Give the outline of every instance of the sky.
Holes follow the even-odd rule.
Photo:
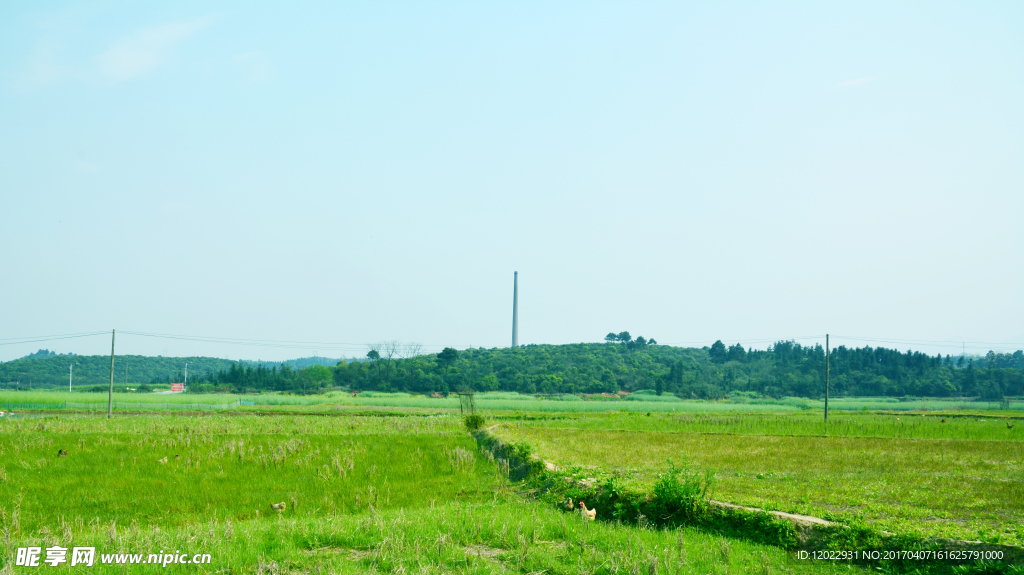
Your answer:
[[[117,328],[117,353],[277,360],[297,356],[362,356],[372,341],[420,342],[426,350],[510,345],[513,271],[519,271],[519,343],[587,343],[624,330],[668,344],[703,347],[719,339],[762,349],[778,339],[851,346],[878,345],[936,353],[1007,351],[1024,348],[1024,2],[1003,2],[46,2],[0,2],[0,360],[8,361],[44,347],[62,353],[109,354],[110,330]]]

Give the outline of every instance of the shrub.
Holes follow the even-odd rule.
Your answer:
[[[525,443],[506,443],[485,432],[479,432],[474,435],[480,447],[492,454],[496,461],[503,461],[507,465],[508,477],[513,481],[522,481],[540,474],[544,471],[544,465],[542,461],[532,456],[531,447]]]
[[[470,431],[476,431],[483,427],[485,420],[483,416],[475,414],[465,415],[464,421],[466,428]]]
[[[669,469],[659,477],[653,488],[654,499],[653,503],[656,521],[661,522],[692,520],[707,511],[707,502],[714,480],[714,473],[709,469],[702,473],[685,465],[680,469],[669,459]]]

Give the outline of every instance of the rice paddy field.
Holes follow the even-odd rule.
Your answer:
[[[623,431],[776,436],[813,436],[912,439],[980,440],[1021,442],[1024,438],[1024,427],[1017,428],[1016,421],[1024,422],[1024,412],[983,412],[946,414],[920,413],[914,414],[896,413],[832,412],[827,426],[820,411],[800,411],[802,412],[758,413],[628,413],[578,414],[568,413],[545,415],[534,417],[498,416],[498,421],[515,421],[517,427],[566,428],[585,430],[619,430]]]
[[[852,568],[828,563],[795,563],[785,550],[690,529],[658,530],[583,521],[579,514],[559,511],[515,492],[499,465],[479,451],[457,416],[366,417],[178,415],[48,417],[0,420],[0,573],[29,572],[39,568],[15,566],[17,547],[95,546],[97,563],[89,572],[165,572],[169,569],[223,573],[544,573],[847,573]],[[149,557],[210,554],[209,564],[148,564]],[[65,563],[50,571],[82,571]],[[285,503],[280,513],[271,505]],[[130,564],[117,565],[118,556]]]
[[[373,408],[394,409],[414,409],[442,412],[458,411],[460,406],[458,396],[432,397],[402,393],[385,393],[363,392],[356,396],[343,392],[332,392],[327,394],[304,396],[276,394],[245,395],[213,394],[156,394],[114,393],[114,409],[120,411],[189,409],[196,404],[202,405],[199,409],[236,409],[242,411],[304,411],[308,412]],[[695,401],[668,400],[653,396],[638,395],[629,400],[585,401],[578,396],[565,396],[553,398],[539,398],[534,396],[497,392],[480,394],[475,399],[478,408],[491,411],[570,412],[592,413],[608,411],[626,412],[675,411],[681,412],[734,411],[752,412],[795,411],[801,407],[781,404],[771,405]],[[24,392],[0,392],[0,408],[6,407],[38,410],[42,409],[107,411],[107,393],[52,391]]]
[[[114,393],[114,411],[223,410],[229,409],[246,412],[285,411],[308,412],[355,411],[371,409],[430,412],[454,412],[460,410],[457,396],[435,397],[403,393],[360,392],[356,397],[345,391],[334,391],[324,394],[302,396],[273,393],[252,395],[224,394]],[[621,398],[568,396],[542,397],[509,392],[476,393],[475,402],[479,409],[492,412],[563,413],[644,413],[648,412],[701,413],[779,413],[823,410],[824,402],[800,398],[767,399],[753,400],[743,397],[717,401],[683,400],[671,395],[633,394]],[[997,403],[949,399],[837,398],[830,401],[830,409],[838,412],[861,411],[981,412],[996,411],[1004,407]],[[0,409],[88,411],[107,411],[108,393],[51,390],[34,391],[0,391]],[[1024,413],[1024,401],[1011,400],[1008,406],[1011,412]]]
[[[334,394],[326,396],[217,396],[123,394],[113,419],[82,409],[18,409],[0,419],[0,574],[34,570],[14,565],[18,547],[96,546],[96,570],[124,573],[174,570],[268,574],[289,573],[849,573],[865,569],[845,564],[795,561],[787,550],[693,528],[659,529],[599,521],[587,523],[577,514],[543,504],[508,478],[507,469],[479,448],[462,423],[457,399],[387,394]],[[789,402],[768,403],[542,399],[514,394],[480,394],[476,405],[498,437],[527,445],[542,459],[648,491],[670,461],[715,470],[714,500],[810,515],[893,532],[1024,545],[1024,453],[1020,412],[933,405],[913,411],[848,409],[834,412],[826,429],[820,413]],[[103,393],[3,392],[0,404],[97,403],[106,406]],[[210,564],[165,566],[145,563],[149,555],[177,553],[210,553]],[[198,413],[188,406],[198,401],[235,407]],[[142,563],[115,565],[117,554],[140,554]],[[76,571],[67,564],[46,571]]]
[[[616,477],[626,483],[648,489],[669,460],[712,469],[716,472],[715,499],[737,504],[822,517],[847,524],[864,523],[886,531],[1023,545],[1024,537],[1024,429],[1007,427],[1020,420],[977,416],[955,418],[861,413],[832,416],[827,431],[819,414],[678,415],[668,414],[568,417],[538,421],[506,421],[499,426],[498,434],[507,440],[528,443],[542,457],[561,466],[573,466]]]

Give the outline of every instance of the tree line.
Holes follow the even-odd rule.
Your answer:
[[[419,345],[389,342],[373,345],[359,361],[342,360],[333,366],[314,365],[298,370],[287,364],[269,366],[253,363],[189,357],[189,381],[192,392],[257,392],[264,391],[317,392],[332,388],[421,393],[448,393],[462,390],[513,391],[529,394],[607,394],[645,390],[687,398],[715,399],[739,390],[771,397],[820,397],[824,391],[825,352],[821,345],[803,346],[793,341],[780,341],[763,350],[746,349],[738,343],[728,346],[719,340],[705,348],[684,348],[657,344],[654,339],[632,338],[626,331],[606,336],[606,342],[559,345],[529,345],[512,348],[445,349],[435,354],[425,354]],[[1024,395],[1024,351],[1004,355],[992,352],[980,357],[953,357],[883,348],[838,346],[830,353],[831,393],[838,396],[874,396],[981,397],[987,399]],[[66,386],[67,355],[0,364],[0,382],[11,381],[11,375],[36,374],[36,387]],[[100,367],[91,366],[83,377],[103,376],[96,383],[109,383],[109,357],[91,356]],[[150,383],[181,381],[180,372],[156,369]],[[171,360],[133,356],[125,360],[144,365],[146,360]]]

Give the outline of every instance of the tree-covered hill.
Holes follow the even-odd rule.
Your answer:
[[[75,387],[82,385],[108,385],[110,380],[110,356],[57,355],[42,350],[24,358],[0,364],[0,385],[10,388],[27,388],[68,387],[69,367],[73,364],[73,380]],[[143,383],[166,383],[183,381],[186,361],[190,382],[196,377],[211,376],[219,371],[229,369],[235,361],[206,357],[157,357],[126,355],[115,356],[114,379],[116,385]]]
[[[747,350],[738,344],[727,348],[721,341],[702,349],[652,345],[648,342],[620,341],[601,344],[530,345],[517,348],[449,350],[435,356],[419,356],[411,359],[389,360],[384,358],[334,367],[334,382],[360,389],[399,390],[419,392],[450,391],[467,388],[483,391],[504,390],[526,393],[610,393],[650,389],[687,398],[720,398],[732,391],[748,391],[775,397],[789,396],[818,397],[824,393],[825,353],[821,346],[805,347],[793,342],[781,341],[765,350]],[[1024,394],[1024,352],[988,355],[975,361],[871,347],[853,349],[840,346],[831,353],[831,391],[837,395],[870,396],[979,396],[990,398]]]
[[[260,366],[269,372],[280,373],[284,370],[295,372],[313,366],[335,366],[341,359],[320,357],[306,357],[278,362],[260,361],[249,361],[235,362],[231,360],[208,357],[157,357],[128,355],[124,356],[115,356],[114,380],[116,385],[182,382],[185,376],[185,364],[188,363],[188,378],[189,382],[216,379],[218,372],[228,373],[237,362],[241,368]],[[83,356],[72,354],[57,354],[48,350],[42,349],[20,359],[0,364],[0,387],[15,388],[37,388],[64,387],[68,386],[69,366],[74,363],[73,382],[76,387],[82,385],[109,385],[110,369],[110,356]],[[284,388],[291,389],[291,381]]]

